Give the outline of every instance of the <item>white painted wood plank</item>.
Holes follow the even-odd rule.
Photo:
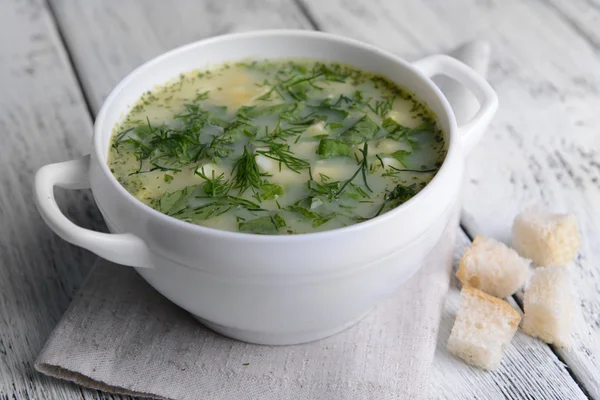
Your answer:
[[[139,3],[127,2],[125,6],[120,8],[119,19],[126,21],[135,21],[135,29],[129,26],[125,31],[121,25],[114,22],[114,16],[109,12],[110,5],[104,5],[97,2],[84,6],[79,2],[58,0],[51,2],[60,22],[93,108],[97,110],[103,98],[113,85],[126,73],[148,58],[177,45],[209,35],[214,32],[194,25],[185,25],[181,20],[193,10],[200,6],[192,2],[177,2],[175,9],[167,10],[160,13],[145,11]],[[243,24],[234,21],[226,29],[233,30],[274,27],[307,27],[306,23],[296,14],[296,10],[282,7],[280,2],[264,2],[263,4],[236,14],[228,13],[214,20],[233,19],[239,14],[244,14]],[[577,387],[569,378],[562,366],[556,365],[549,376],[554,384],[559,383],[566,393],[577,393]],[[535,353],[537,357],[552,365],[557,361],[546,347],[534,341],[526,342],[525,348]],[[503,387],[507,379],[500,375],[487,374],[480,378],[483,382],[479,388]],[[468,396],[475,392],[467,372],[462,376],[463,384],[456,390]],[[154,25],[162,24],[163,33],[158,41],[154,33],[149,33],[151,41],[145,35],[130,37],[134,32],[151,32]],[[452,377],[438,372],[435,376],[436,381],[443,387],[455,385]],[[272,16],[266,23],[251,13],[256,9],[260,9]],[[416,54],[422,54],[419,46],[405,42],[398,48],[409,49]],[[528,387],[527,378],[509,377],[516,380],[516,388]],[[445,390],[441,389],[436,391],[434,398],[442,398]],[[102,41],[109,34],[114,40]],[[112,62],[103,64],[103,60],[112,58]],[[238,9],[244,5],[236,3],[233,7]],[[526,357],[520,364],[527,366]],[[134,18],[142,13],[146,18]],[[187,27],[173,30],[173,26]],[[225,29],[213,33],[225,33]],[[550,382],[542,377],[541,382]],[[296,25],[289,21],[299,21]],[[398,36],[398,32],[390,37]]]
[[[483,233],[509,243],[512,218],[525,206],[539,202],[555,210],[574,212],[579,218],[584,241],[580,255],[572,267],[574,284],[579,292],[581,313],[574,336],[574,347],[569,351],[558,349],[558,353],[593,397],[600,398],[600,278],[597,267],[600,262],[600,134],[600,64],[597,22],[599,11],[594,0],[531,2],[512,0],[482,2],[471,0],[421,2],[417,0],[369,2],[305,0],[307,7],[320,27],[326,30],[366,40],[412,59],[434,52],[444,52],[462,42],[476,38],[488,40],[492,45],[492,63],[488,77],[500,96],[500,109],[488,132],[469,157],[462,222],[471,234]]]
[[[33,362],[52,329],[70,302],[75,290],[86,275],[96,257],[81,249],[70,245],[56,236],[45,226],[35,209],[32,191],[33,173],[42,165],[79,156],[85,153],[91,138],[91,122],[66,55],[45,4],[39,1],[21,1],[5,0],[0,2],[0,24],[4,32],[0,39],[0,131],[3,139],[0,148],[0,273],[0,399],[41,399],[92,398],[96,392],[81,389],[75,385],[54,380],[35,372]],[[103,229],[104,225],[89,193],[85,192],[56,194],[69,217],[79,224],[91,228]]]
[[[600,54],[600,0],[571,0],[567,1],[561,0],[543,0],[547,5],[557,13],[557,17],[560,19],[573,30],[577,32],[580,37],[587,42],[590,47],[598,54]]]
[[[126,75],[144,62],[166,51],[187,43],[208,37],[227,33],[259,29],[294,28],[310,28],[309,24],[297,7],[291,1],[259,0],[250,2],[238,0],[232,1],[210,0],[206,1],[182,0],[149,2],[137,0],[101,1],[49,0],[69,46],[73,49],[72,56],[77,70],[81,70],[81,81],[95,113],[112,88]]]

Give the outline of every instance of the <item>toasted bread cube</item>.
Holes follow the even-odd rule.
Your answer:
[[[448,351],[468,363],[481,368],[493,370],[497,368],[501,361],[504,347],[508,345],[516,331],[521,318],[519,313],[504,301],[489,295],[475,288],[466,287],[461,290],[461,300],[460,309],[448,340],[447,347]]]
[[[568,347],[574,311],[574,306],[571,288],[567,269],[560,267],[540,267],[535,270],[529,283],[525,290],[524,301],[524,310],[525,314],[522,328],[524,332],[532,336],[537,337],[548,343],[563,347]]]
[[[470,286],[481,290],[493,296],[504,298],[513,294],[522,287],[529,275],[529,269],[530,261],[519,256],[517,252],[498,241],[478,235],[471,245],[465,252],[461,259],[459,268],[456,274],[463,286]]]
[[[539,266],[563,266],[574,260],[580,245],[580,236],[576,217],[568,214],[555,214],[535,208],[522,211],[514,220],[512,232],[513,246],[522,256],[530,259]]]

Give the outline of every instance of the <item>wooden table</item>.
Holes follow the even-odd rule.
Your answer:
[[[157,54],[181,44],[228,32],[270,28],[316,29],[341,34],[372,43],[412,60],[431,53],[448,51],[463,42],[477,38],[488,40],[494,49],[488,78],[499,94],[501,107],[487,134],[468,158],[468,176],[465,186],[460,241],[462,248],[479,232],[508,242],[512,217],[526,205],[537,202],[556,210],[567,210],[578,215],[584,242],[578,259],[569,267],[579,299],[573,349],[555,349],[519,332],[508,349],[502,366],[498,372],[486,372],[469,367],[446,353],[444,347],[457,307],[458,293],[455,281],[445,307],[431,379],[431,399],[577,399],[600,398],[600,31],[600,3],[596,0],[454,0],[383,0],[379,1],[343,0],[252,1],[198,0],[156,1],[132,0],[89,1],[75,0],[1,0],[0,5],[0,225],[0,393],[2,399],[100,399],[119,398],[48,378],[33,370],[34,359],[96,257],[59,239],[47,229],[34,209],[31,186],[34,172],[44,164],[74,158],[88,152],[94,116],[111,88],[132,69]],[[89,192],[61,193],[59,199],[70,218],[84,227],[106,230]],[[511,300],[516,307],[521,304],[521,294]]]

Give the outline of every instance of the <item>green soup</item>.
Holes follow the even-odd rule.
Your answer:
[[[444,136],[430,110],[410,94],[387,79],[345,65],[324,63],[303,59],[283,59],[225,64],[205,71],[192,71],[143,95],[120,124],[115,127],[107,164],[119,182],[135,197],[156,210],[183,221],[223,230],[262,234],[297,234],[335,229],[368,220],[391,210],[417,194],[436,174],[446,154]]]

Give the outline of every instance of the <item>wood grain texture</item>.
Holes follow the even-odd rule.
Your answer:
[[[205,1],[189,0],[161,1],[147,2],[138,0],[106,1],[50,0],[50,4],[56,16],[72,54],[76,70],[81,71],[80,75],[84,90],[94,112],[98,111],[104,99],[119,80],[144,62],[170,49],[208,37],[227,33],[261,29],[289,28],[294,29],[309,28],[310,25],[298,8],[291,2],[274,0],[232,1],[209,0]]]
[[[19,1],[8,0],[0,2],[0,24],[4,33],[0,38],[0,131],[3,139],[0,148],[0,224],[2,235],[0,242],[0,399],[38,399],[93,398],[95,392],[84,390],[74,385],[47,378],[34,370],[33,362],[49,334],[70,302],[75,291],[95,260],[95,256],[60,239],[45,226],[35,209],[32,191],[33,175],[38,168],[45,164],[77,157],[86,152],[91,138],[91,122],[65,52],[45,4],[38,1]],[[103,229],[104,225],[89,192],[56,193],[59,200],[69,217],[79,224],[90,228]]]
[[[556,12],[558,18],[560,19],[581,37],[596,54],[600,55],[600,29],[597,28],[600,26],[600,1],[596,0],[572,0],[568,1],[560,0],[543,0],[548,7]]]
[[[93,110],[97,110],[106,94],[121,77],[145,60],[172,47],[213,34],[246,29],[282,27],[293,28],[306,28],[310,26],[293,4],[271,1],[247,3],[235,2],[226,6],[216,2],[177,1],[172,7],[157,12],[148,10],[148,4],[132,1],[119,2],[119,13],[116,17],[110,4],[96,2],[85,4],[72,0],[53,0],[51,4],[60,24]],[[459,394],[464,398],[520,398],[529,395],[539,398],[583,398],[583,394],[548,347],[519,333],[516,350],[509,350],[505,366],[497,373],[486,373],[472,369],[444,354],[442,341],[437,359],[441,360],[434,370],[432,398],[454,398],[447,393]],[[323,29],[368,40],[411,58],[442,50],[446,51],[467,38],[453,37],[439,26],[439,17],[433,18],[424,4],[407,2],[408,9],[419,17],[431,36],[427,41],[411,33],[411,29],[398,27],[394,22],[395,14],[388,10],[362,6],[360,2],[327,3],[314,1],[306,4],[311,17]],[[454,302],[450,301],[441,332],[449,333],[456,304],[454,295]],[[214,7],[219,11],[218,16],[205,21],[198,15],[215,14]],[[340,16],[340,8],[351,15]],[[160,34],[155,32],[156,25],[160,25]],[[516,366],[516,372],[511,372],[513,362]],[[416,15],[403,15],[407,20]],[[523,372],[536,371],[533,376]],[[486,393],[492,393],[495,397],[486,397]]]
[[[489,1],[466,0],[421,2],[417,0],[364,2],[356,0],[338,0],[334,1],[302,0],[320,28],[371,42],[412,59],[431,53],[448,51],[459,43],[477,38],[491,42],[493,61],[489,69],[489,79],[499,94],[500,109],[483,139],[468,158],[462,223],[470,235],[485,234],[510,244],[511,221],[519,211],[529,205],[540,204],[552,210],[573,212],[578,218],[583,237],[582,251],[571,267],[573,283],[579,295],[579,312],[571,350],[556,349],[557,353],[594,398],[600,398],[600,246],[600,134],[600,32],[597,27],[600,20],[600,10],[595,0],[560,1],[556,0],[522,2],[517,0]]]

